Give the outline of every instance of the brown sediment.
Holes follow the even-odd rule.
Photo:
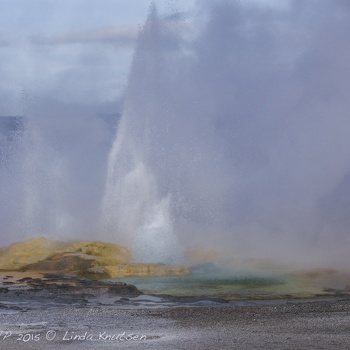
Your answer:
[[[168,276],[187,275],[191,273],[191,271],[189,267],[178,265],[168,265],[156,263],[131,263],[129,264],[120,264],[116,266],[105,266],[106,271],[113,277],[134,276]]]
[[[289,276],[298,280],[302,283],[308,285],[313,286],[316,288],[321,288],[325,291],[332,292],[337,291],[350,292],[350,272],[346,271],[342,271],[334,269],[320,268],[316,268],[312,269],[297,271],[289,274]]]

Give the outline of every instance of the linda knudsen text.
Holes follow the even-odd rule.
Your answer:
[[[5,341],[10,339],[14,341],[23,342],[37,342],[42,340],[49,341],[57,340],[64,341],[131,341],[142,341],[147,340],[146,335],[137,334],[133,333],[119,332],[113,332],[101,331],[93,333],[87,331],[83,332],[71,331],[63,331],[59,333],[53,330],[50,330],[39,333],[14,333],[11,331],[0,331],[0,342]]]

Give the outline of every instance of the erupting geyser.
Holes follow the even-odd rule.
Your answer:
[[[160,168],[164,166],[163,159],[157,157],[157,150],[163,147],[158,138],[158,133],[163,131],[157,127],[164,122],[163,112],[159,107],[159,91],[156,85],[158,80],[159,56],[163,55],[159,40],[162,29],[154,6],[143,31],[139,38],[138,45],[135,55],[124,107],[124,111],[119,124],[116,138],[113,144],[108,160],[108,169],[105,195],[103,199],[102,216],[102,224],[108,234],[119,235],[120,239],[133,248],[134,253],[143,261],[150,261],[155,258],[163,262],[172,261],[177,254],[177,246],[173,228],[171,208],[171,194],[168,186],[161,190],[159,186],[158,174],[154,171],[155,167]]]
[[[109,240],[131,247],[139,259],[166,262],[178,261],[187,248],[201,246],[205,255],[214,256],[237,267],[243,260],[253,266],[262,261],[293,266],[347,267],[349,262],[350,172],[349,64],[350,54],[349,30],[350,8],[343,0],[326,0],[321,3],[293,1],[282,7],[272,7],[251,2],[227,1],[198,1],[196,14],[159,16],[154,5],[139,35],[124,98],[123,110],[117,124],[116,135],[112,135],[111,127],[91,112],[77,112],[58,105],[40,109],[39,103],[28,113],[25,131],[19,131],[11,136],[1,135],[0,192],[0,220],[5,242],[39,234],[65,238],[73,236]]]

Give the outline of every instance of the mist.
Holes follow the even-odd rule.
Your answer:
[[[245,5],[238,1],[199,1],[191,14],[159,14],[153,6],[139,35],[126,89],[122,97],[116,96],[114,104],[87,106],[60,103],[52,96],[40,96],[30,105],[17,128],[1,134],[0,201],[1,245],[21,239],[41,235],[64,239],[100,239],[133,245],[143,232],[140,228],[150,226],[157,215],[162,212],[167,234],[150,237],[170,239],[166,249],[181,252],[199,246],[216,252],[220,258],[233,264],[250,259],[263,259],[286,265],[347,268],[349,262],[350,180],[350,120],[349,116],[350,60],[350,6],[343,0],[326,0],[321,3],[316,1],[291,1],[284,7],[274,7],[253,2]]]

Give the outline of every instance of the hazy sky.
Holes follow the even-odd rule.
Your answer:
[[[108,102],[112,102],[122,94],[126,84],[137,35],[147,16],[151,0],[68,0],[2,0],[0,18],[0,115],[24,114],[23,90],[33,98],[45,95],[62,101],[88,105],[95,105]],[[194,13],[194,0],[154,0],[161,15],[178,12],[183,16],[179,20],[191,21],[191,17]],[[286,3],[288,1],[255,0],[261,4]],[[252,0],[245,1],[248,5]]]
[[[0,23],[0,73],[1,77],[0,88],[1,101],[0,115],[21,113],[21,91],[26,90],[34,96],[45,94],[60,100],[86,104],[96,104],[114,100],[122,91],[125,86],[137,35],[146,18],[151,1],[143,0],[106,0],[102,2],[97,0],[2,0],[1,4]],[[179,0],[177,1],[155,1],[161,12],[178,10],[182,12],[189,12],[192,1]]]

